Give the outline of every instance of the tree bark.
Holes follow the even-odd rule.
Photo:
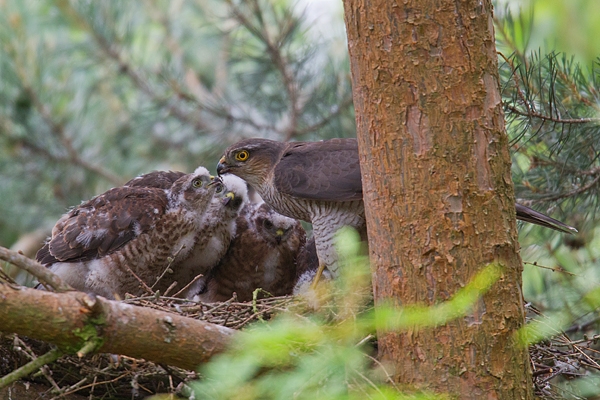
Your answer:
[[[54,344],[69,353],[82,352],[115,353],[192,370],[218,353],[223,351],[235,335],[244,334],[225,327],[149,308],[133,306],[80,292],[55,293],[0,284],[0,332],[15,333]]]
[[[508,146],[501,103],[490,0],[422,0],[416,1],[366,0],[344,0],[362,176],[375,299],[378,304],[390,300],[397,305],[422,304],[432,305],[448,299],[488,263],[497,262],[504,268],[501,278],[480,300],[470,314],[439,327],[390,333],[378,332],[378,347],[381,360],[394,366],[394,380],[413,387],[447,393],[465,399],[532,399],[531,374],[526,347],[515,344],[514,333],[524,322],[521,288],[521,262],[519,257]]]

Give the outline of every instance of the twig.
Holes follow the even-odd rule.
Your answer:
[[[564,193],[553,195],[540,196],[540,200],[549,201],[553,201],[567,198],[575,196],[580,194],[589,190],[600,183],[600,174],[594,178],[591,182],[577,189]]]
[[[573,325],[563,331],[566,333],[571,333],[585,330],[586,329],[590,326],[595,324],[599,322],[600,320],[600,316],[596,317],[586,323],[577,325]]]
[[[324,117],[319,121],[305,128],[296,130],[295,135],[299,136],[316,131],[322,128],[328,124],[332,120],[336,117],[344,110],[349,107],[353,104],[353,99],[351,94],[335,107],[337,108],[330,113],[330,114]]]
[[[170,285],[165,291],[164,294],[167,295],[178,285],[178,283],[177,281],[173,281]]]
[[[10,384],[18,380],[26,377],[38,369],[47,364],[55,361],[62,356],[63,352],[56,348],[22,366],[10,373],[0,378],[0,389],[7,387]]]
[[[297,83],[293,74],[281,51],[281,40],[273,40],[270,36],[264,24],[256,27],[231,0],[226,0],[234,16],[246,29],[266,46],[266,51],[281,76],[283,83],[289,102],[287,114],[289,119],[288,126],[284,129],[285,135],[284,141],[288,141],[298,133],[297,126],[302,107],[300,103],[300,96]],[[253,0],[250,5],[254,8],[254,12],[262,19],[262,11],[257,1]],[[291,23],[287,30],[283,31],[281,36],[285,37],[293,27],[294,23]]]
[[[397,390],[400,391],[399,387],[396,384],[392,376],[381,362],[375,358],[367,354],[363,354],[379,366],[386,376],[386,380]]]
[[[166,267],[161,274],[157,277],[155,282],[150,288],[150,292],[153,293],[153,289],[169,270],[170,270],[173,263],[176,258],[179,254],[179,253],[187,246],[183,245],[171,256],[173,257],[169,257],[169,261]]]
[[[571,276],[577,276],[577,275],[573,273],[568,271],[562,267],[559,266],[555,267],[549,267],[541,265],[536,262],[529,262],[523,261],[523,264],[535,266],[541,268],[550,270],[554,272],[559,272],[564,273]]]
[[[129,266],[130,265],[126,265],[126,267],[131,274],[135,277],[144,289],[147,292],[152,294],[156,293],[136,274]]]
[[[22,340],[16,335],[15,336],[14,341],[15,345],[14,347],[19,349],[23,353],[31,360],[35,360],[37,357],[33,350]],[[42,374],[57,391],[61,391],[58,385],[49,372],[47,366],[43,366],[39,369]]]
[[[129,375],[130,375],[130,371],[120,375],[113,379],[105,381],[98,382],[94,381],[94,382],[87,385],[76,388],[75,389],[69,388],[69,391],[66,392],[61,394],[62,395],[57,398],[63,398],[61,397],[66,396],[87,388],[96,386],[105,385],[111,383],[113,383]]]
[[[171,296],[176,298],[181,294],[193,284],[205,275],[201,274],[199,274],[194,278],[186,285],[180,290],[173,295],[174,296]]]
[[[71,140],[66,133],[64,125],[56,123],[51,113],[48,108],[39,98],[36,92],[30,87],[24,86],[25,91],[31,99],[36,109],[46,123],[50,128],[54,135],[60,142],[67,152],[69,161],[74,164],[79,166],[100,176],[115,185],[119,185],[123,182],[122,178],[105,169],[90,163],[81,157],[76,149],[74,148]]]
[[[180,108],[170,96],[164,96],[158,93],[147,80],[144,75],[136,70],[133,65],[127,63],[125,59],[117,48],[115,41],[110,42],[99,32],[95,28],[83,15],[68,2],[60,2],[59,7],[64,14],[74,20],[78,27],[83,29],[89,32],[99,46],[102,52],[116,63],[120,71],[126,75],[139,89],[159,105],[165,107],[171,115],[183,122],[192,125],[199,131],[210,131],[209,127],[200,119],[195,117],[196,113],[189,113]],[[205,108],[200,104],[196,104],[198,108]]]
[[[562,118],[545,115],[533,110],[529,109],[529,107],[527,111],[522,111],[513,105],[505,104],[506,109],[510,110],[513,113],[522,116],[531,118],[535,118],[556,123],[565,124],[584,124],[593,123],[595,124],[600,123],[600,118]]]
[[[1,259],[24,270],[33,275],[41,282],[48,285],[58,292],[63,292],[73,290],[73,288],[41,264],[5,247],[0,246],[0,259]]]

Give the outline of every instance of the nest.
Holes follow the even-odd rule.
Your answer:
[[[73,395],[79,394],[88,398],[132,399],[143,398],[154,393],[171,393],[185,396],[189,391],[187,383],[199,378],[196,372],[128,357],[106,354],[98,354],[90,357],[64,356],[55,362],[45,366],[42,370],[31,377],[31,382],[37,384],[34,389],[39,398],[48,399],[81,398]],[[264,298],[251,302],[238,302],[235,297],[225,302],[208,304],[171,297],[146,296],[135,298],[128,298],[123,302],[174,313],[235,329],[242,329],[252,322],[270,319],[275,313],[286,311],[296,300],[289,296]],[[46,343],[14,335],[0,335],[0,376],[7,374],[16,368],[47,352],[51,347]]]
[[[31,384],[37,384],[34,398],[53,399],[107,398],[116,399],[130,399],[143,398],[154,393],[169,393],[187,397],[190,393],[188,383],[199,378],[196,372],[123,356],[98,354],[90,357],[65,356],[45,367],[31,378]],[[543,399],[581,398],[567,390],[569,382],[580,381],[600,371],[600,355],[597,344],[600,335],[585,336],[577,340],[571,340],[564,332],[557,332],[555,336],[531,346],[530,350],[535,394]],[[194,303],[178,298],[150,296],[125,299],[127,303],[175,313],[236,329],[242,329],[252,322],[270,319],[274,314],[288,310],[299,302],[290,296],[259,299],[253,302],[239,302],[234,298],[226,302],[210,304]],[[0,374],[4,375],[13,369],[47,352],[50,348],[47,344],[14,335],[0,336]],[[544,320],[543,316],[537,314],[528,320]],[[533,309],[528,307],[530,314]]]
[[[554,330],[555,334],[550,338],[530,346],[529,350],[532,369],[535,395],[540,398],[549,400],[560,399],[585,399],[589,397],[577,395],[577,392],[581,391],[581,384],[600,376],[600,347],[598,343],[600,339],[600,334],[595,334],[590,328],[597,326],[597,321],[593,320],[588,324],[570,327],[566,331],[577,335],[578,339],[570,338],[566,332]],[[528,322],[540,322],[551,330],[553,322],[549,320],[531,305],[525,304]]]

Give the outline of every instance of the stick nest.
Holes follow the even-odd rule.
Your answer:
[[[189,390],[188,383],[199,378],[196,372],[117,355],[99,354],[89,357],[64,356],[54,363],[46,366],[31,378],[33,383],[42,384],[47,388],[38,395],[46,399],[71,399],[96,398],[127,399],[143,398],[154,393],[170,393],[185,396]],[[555,336],[531,346],[530,350],[535,394],[542,399],[584,398],[573,394],[568,388],[570,384],[600,372],[599,335],[578,333],[580,339],[572,340],[563,332],[557,331]],[[290,310],[299,301],[289,296],[260,299],[253,302],[239,302],[234,298],[226,302],[213,304],[193,303],[182,299],[169,297],[146,296],[126,299],[127,303],[175,313],[235,329],[243,329],[249,324],[258,320],[267,320],[277,313]],[[0,335],[0,374],[4,375],[19,366],[47,352],[50,348],[47,344],[14,335]],[[544,317],[528,306],[528,320],[545,321]]]
[[[39,394],[42,399],[85,398],[72,395],[77,394],[91,398],[129,399],[143,398],[155,393],[171,393],[185,395],[188,390],[186,383],[199,378],[196,372],[128,357],[108,354],[99,354],[88,357],[65,356],[45,367],[31,378],[32,382],[46,385],[47,391]],[[251,302],[238,302],[235,297],[225,302],[208,304],[170,297],[147,296],[135,298],[128,298],[123,302],[174,313],[235,329],[243,329],[249,324],[258,320],[269,320],[275,313],[286,311],[296,300],[289,296],[264,298]],[[7,374],[18,367],[47,352],[50,348],[48,344],[15,335],[4,335],[0,334],[0,376]]]

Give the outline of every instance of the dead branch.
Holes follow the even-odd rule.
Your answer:
[[[40,281],[50,286],[55,290],[59,292],[63,292],[73,290],[73,288],[64,282],[56,275],[39,263],[19,253],[0,246],[0,259],[10,263],[22,269],[35,276]]]
[[[64,351],[70,353],[109,353],[120,354],[189,369],[193,369],[224,349],[231,340],[235,331],[228,328],[166,312],[144,307],[138,307],[79,292],[55,293],[25,288],[15,288],[9,285],[0,283],[0,332],[15,333],[54,344]]]

